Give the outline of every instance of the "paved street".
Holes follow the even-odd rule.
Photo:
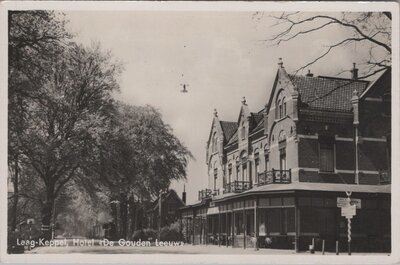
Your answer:
[[[153,253],[162,254],[234,254],[242,255],[245,254],[291,254],[295,252],[288,250],[266,250],[256,251],[253,249],[249,249],[235,248],[223,246],[220,247],[212,245],[205,246],[203,245],[194,245],[186,244],[182,246],[146,246],[142,247],[138,246],[119,246],[116,241],[116,246],[99,246],[99,240],[96,240],[94,246],[72,246],[72,240],[68,240],[68,246],[62,247],[37,247],[28,253],[51,254],[77,253],[92,254],[96,253],[103,254],[155,254]]]
[[[71,253],[94,254],[156,254],[205,254],[248,255],[288,255],[296,253],[292,250],[262,249],[256,251],[252,248],[242,249],[244,248],[235,248],[223,246],[219,247],[214,245],[194,245],[186,244],[182,246],[146,246],[142,247],[138,246],[119,246],[116,241],[114,246],[101,246],[99,240],[94,240],[94,246],[73,246],[72,239],[67,239],[68,246],[54,247],[38,247],[26,253],[35,254],[33,253],[44,254],[64,254]],[[384,253],[369,253],[365,255],[389,255]],[[311,255],[308,253],[303,252],[298,254],[307,255]],[[363,255],[363,253],[353,253],[353,255]],[[315,255],[321,255],[322,253],[316,251]],[[326,253],[326,255],[333,255],[336,253]],[[346,255],[345,253],[341,253],[341,255]]]

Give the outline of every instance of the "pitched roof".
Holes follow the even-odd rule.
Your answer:
[[[264,109],[262,109],[262,110],[256,113],[251,113],[251,114],[253,121],[253,126],[252,124],[251,129],[250,133],[259,130],[262,126],[263,128],[263,119],[264,115],[263,113]]]
[[[290,75],[289,76],[292,82],[299,92],[302,105],[300,106],[315,109],[333,111],[349,112],[352,108],[351,101],[352,94],[356,90],[359,96],[367,88],[369,81],[327,77],[323,76],[313,77]]]
[[[264,119],[261,119],[257,124],[257,126],[251,131],[254,132],[255,132],[259,130],[264,128]]]
[[[162,196],[162,200],[165,200],[171,196],[174,196],[179,203],[183,205],[185,205],[185,204],[179,196],[174,189],[169,189],[167,193],[163,193]],[[150,209],[146,212],[151,212],[157,210],[159,205],[159,197],[157,197],[151,204]]]
[[[260,112],[256,113],[253,113],[252,111],[251,115],[254,120],[255,124],[258,124],[261,119],[263,118],[263,114],[261,110]]]
[[[391,90],[391,67],[390,67],[381,72],[378,76],[374,81],[370,83],[367,89],[366,88],[360,97],[360,98],[364,98],[368,96],[376,97],[377,96],[379,97],[383,90],[384,91],[386,87],[387,89]]]
[[[220,121],[220,122],[224,135],[226,141],[230,141],[229,140],[235,132],[236,131],[238,127],[236,122],[222,121]]]
[[[234,143],[238,141],[238,136],[237,129],[236,131],[230,140],[228,141],[227,145],[233,144]]]

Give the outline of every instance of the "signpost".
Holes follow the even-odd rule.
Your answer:
[[[341,215],[345,217],[347,220],[348,225],[347,229],[348,237],[348,255],[351,255],[351,220],[356,214],[356,209],[361,209],[361,199],[355,199],[350,198],[352,192],[346,192],[347,198],[342,197],[338,197],[337,200],[337,207],[341,207]]]
[[[337,207],[343,207],[347,206],[349,202],[348,203],[348,198],[342,197],[337,197]],[[350,198],[350,205],[355,205],[357,209],[361,209],[361,199]]]

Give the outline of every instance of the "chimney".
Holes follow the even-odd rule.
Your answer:
[[[278,64],[280,68],[283,68],[283,62],[282,58],[279,58],[278,60]]]
[[[182,193],[182,200],[185,205],[186,205],[186,195],[185,186],[184,184],[184,189]]]
[[[307,72],[306,77],[313,77],[313,72],[312,74],[310,70],[308,70],[308,74]]]
[[[356,67],[356,63],[353,63],[353,68],[354,69],[350,70],[351,74],[351,79],[355,80],[358,79],[358,69]]]

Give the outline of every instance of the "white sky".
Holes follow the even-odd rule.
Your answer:
[[[250,110],[254,112],[261,110],[267,101],[277,68],[278,57],[282,57],[288,73],[314,58],[320,53],[324,45],[335,39],[340,39],[346,33],[334,27],[276,47],[260,40],[268,38],[278,29],[270,26],[275,22],[265,14],[261,20],[252,19],[253,13],[239,12],[206,12],[104,11],[75,11],[66,13],[70,29],[77,34],[77,41],[88,45],[93,41],[99,41],[104,49],[111,50],[115,57],[123,61],[125,69],[120,80],[121,92],[115,97],[129,104],[140,105],[151,104],[161,111],[164,121],[172,127],[176,136],[188,147],[197,160],[189,163],[186,189],[189,204],[197,199],[197,191],[207,187],[207,167],[205,161],[205,148],[213,116],[213,109],[217,108],[220,120],[236,121],[239,114],[242,96],[246,97]],[[343,49],[339,49],[310,68],[315,75],[335,75],[343,69],[349,69],[365,55],[365,47],[350,45]],[[189,93],[180,93],[182,83],[189,83]],[[183,181],[172,186],[180,194],[183,189]],[[349,73],[343,75],[348,78]]]

